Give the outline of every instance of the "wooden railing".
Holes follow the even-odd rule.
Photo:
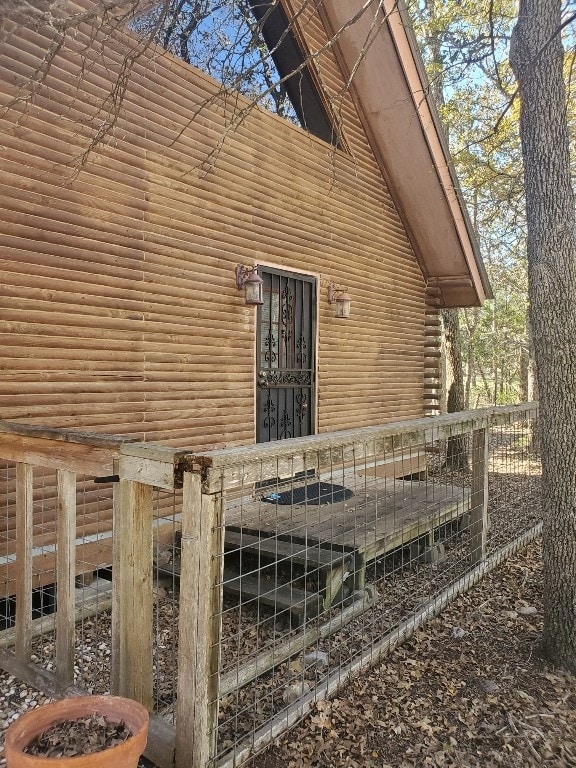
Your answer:
[[[139,700],[152,711],[154,704],[154,564],[153,555],[154,489],[173,491],[182,486],[179,611],[175,727],[156,716],[152,720],[147,756],[161,766],[214,765],[220,696],[234,691],[233,675],[221,676],[223,556],[227,505],[266,480],[279,481],[312,471],[319,477],[337,464],[344,471],[351,466],[374,467],[391,455],[396,458],[456,435],[471,434],[470,528],[471,573],[467,585],[487,569],[488,430],[536,416],[536,403],[426,418],[275,443],[220,450],[197,455],[185,451],[132,441],[128,438],[0,423],[0,460],[15,465],[15,556],[4,557],[5,583],[13,585],[16,604],[15,626],[0,631],[0,667],[53,696],[81,693],[74,685],[74,630],[80,614],[74,599],[74,581],[78,572],[76,515],[77,477],[106,477],[112,484],[112,555],[103,565],[112,566],[110,692]],[[54,579],[58,592],[55,626],[55,668],[49,671],[31,662],[34,633],[31,598],[37,579],[34,568],[34,472],[46,470],[56,471]],[[262,734],[253,734],[248,745],[236,747],[236,756],[219,759],[222,766],[238,762],[300,716],[313,698],[312,694],[266,726]],[[270,655],[277,662],[289,657],[301,645],[289,638]],[[263,657],[254,662],[257,675],[268,668]],[[237,688],[256,676],[240,674]],[[321,624],[314,637],[333,630]],[[362,605],[344,609],[356,617]]]
[[[303,637],[302,643],[287,640],[268,653],[250,661],[251,670],[235,670],[227,675],[224,691],[218,650],[222,641],[222,557],[227,495],[234,496],[268,480],[282,481],[313,470],[318,476],[334,467],[372,467],[385,457],[405,456],[410,466],[410,453],[459,435],[471,436],[470,504],[469,508],[470,574],[459,587],[472,583],[487,569],[488,491],[488,435],[491,428],[536,418],[537,403],[492,408],[399,422],[380,426],[318,435],[311,437],[221,450],[185,457],[182,538],[181,595],[192,595],[186,614],[181,612],[179,644],[177,723],[186,725],[178,730],[176,741],[176,765],[206,765],[217,752],[216,735],[218,728],[218,695],[230,695],[234,687],[229,678],[236,679],[236,689],[255,676],[253,670],[264,671],[280,663],[329,630],[328,625]],[[248,739],[231,757],[218,761],[223,766],[235,765],[278,735],[292,722],[296,722],[312,699],[310,695],[307,702],[298,702]],[[392,647],[390,639],[384,640],[382,650]],[[335,678],[341,681],[349,677],[339,671]],[[452,597],[443,596],[439,605],[445,605]],[[347,610],[351,617],[359,614],[353,607]]]
[[[153,702],[152,635],[153,590],[152,573],[153,489],[173,489],[182,451],[136,442],[127,437],[87,433],[0,422],[0,460],[15,465],[15,501],[12,507],[17,529],[11,542],[8,527],[0,572],[6,597],[14,595],[16,603],[15,626],[0,632],[0,667],[52,696],[75,695],[85,692],[74,687],[74,635],[77,621],[97,609],[102,612],[110,605],[112,612],[111,669],[110,692],[139,700],[151,710]],[[77,480],[80,476],[105,479],[114,484],[108,530],[101,527],[99,538],[111,542],[111,555],[102,554],[98,546],[90,561],[93,568],[113,565],[112,600],[78,608],[75,601],[75,578],[83,566],[76,554],[84,547],[82,532],[77,530]],[[42,619],[32,620],[32,596],[34,586],[43,581],[57,584],[57,609],[55,615],[55,663],[52,672],[31,663],[33,638],[42,631]],[[49,513],[55,525],[47,563],[45,540],[40,548],[35,545],[34,506],[34,474],[53,469],[56,474],[53,503]],[[157,718],[151,723],[150,758],[164,764],[172,763],[174,731]],[[48,523],[43,510],[42,521],[44,534]],[[9,500],[2,506],[11,510]]]

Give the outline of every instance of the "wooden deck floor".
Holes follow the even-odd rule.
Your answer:
[[[351,497],[338,503],[296,503],[283,506],[262,499],[272,493],[270,489],[229,501],[226,508],[226,546],[229,553],[235,550],[255,554],[263,565],[263,575],[252,574],[259,584],[252,584],[252,593],[271,589],[268,580],[261,590],[260,585],[271,571],[270,564],[279,561],[292,562],[305,570],[318,572],[323,606],[328,607],[341,595],[343,582],[353,574],[347,585],[353,584],[354,589],[363,589],[366,563],[414,540],[424,543],[431,540],[434,530],[463,514],[469,508],[469,493],[463,489],[433,482],[405,481],[356,475],[349,471],[337,477],[320,479],[340,484],[354,493]],[[79,511],[77,535],[77,572],[96,570],[111,563],[111,489],[101,490],[89,486],[84,488]],[[44,482],[35,499],[33,578],[33,587],[52,583],[55,578],[55,533],[56,507],[54,495],[46,492],[49,483]],[[0,528],[0,596],[14,595],[16,560],[14,504],[7,505],[7,516]],[[175,509],[166,509],[167,519],[162,519],[163,501],[156,510],[155,536],[172,541],[180,516]],[[268,600],[279,604],[284,584],[277,584]],[[241,586],[231,574],[230,589]],[[316,602],[305,595],[301,604],[309,605]],[[242,587],[247,589],[251,582],[244,579]],[[166,537],[159,535],[166,528]]]
[[[373,552],[377,541],[386,544],[386,552],[463,514],[469,506],[469,492],[464,489],[430,482],[381,480],[362,481],[361,487],[345,480],[341,484],[353,491],[354,495],[350,499],[332,504],[310,504],[279,505],[261,500],[267,494],[263,491],[258,498],[236,500],[226,507],[226,525],[251,530],[258,530],[269,535],[298,536],[305,535],[308,539]]]
[[[227,544],[229,549],[240,548],[250,550],[262,557],[288,559],[318,567],[324,574],[324,594],[325,608],[331,605],[350,569],[350,558],[354,564],[354,589],[364,587],[366,563],[414,541],[424,546],[432,543],[434,530],[460,517],[469,509],[469,490],[439,483],[358,477],[348,473],[338,482],[355,493],[351,498],[335,503],[282,505],[262,500],[267,495],[264,491],[256,497],[234,500],[226,508]],[[329,550],[333,559],[325,557]]]

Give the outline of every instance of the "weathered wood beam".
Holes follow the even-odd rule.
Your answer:
[[[84,444],[99,447],[116,447],[128,442],[135,442],[136,438],[128,436],[106,434],[47,427],[0,420],[0,433],[40,438],[49,440]]]
[[[151,710],[153,706],[153,608],[152,569],[153,547],[152,531],[153,515],[153,487],[122,478],[115,488],[113,538],[113,607],[112,630],[112,689],[114,693],[135,699]]]
[[[57,556],[57,605],[56,628],[56,673],[63,685],[71,685],[74,680],[75,626],[76,617],[75,592],[76,543],[76,473],[59,469],[58,474]]]
[[[179,449],[175,449],[154,444],[138,443],[133,443],[122,446],[119,464],[119,471],[122,478],[132,480],[168,490],[173,490],[180,480],[178,470],[182,458],[186,455],[186,451]]]
[[[397,422],[381,426],[327,433],[304,438],[218,450],[199,455],[189,454],[182,461],[188,467],[203,470],[203,492],[215,493],[265,479],[291,477],[298,472],[346,463],[367,461],[419,446],[423,447],[429,442],[527,418],[537,407],[536,402],[512,406],[501,406]]]
[[[32,619],[32,559],[33,537],[33,467],[27,464],[18,463],[16,469],[16,571],[16,655],[19,660],[24,662],[29,660],[31,655],[32,639],[31,627]]]
[[[114,444],[105,447],[96,446],[87,442],[72,442],[50,438],[16,434],[0,431],[0,455],[2,460],[28,464],[41,467],[74,471],[79,474],[94,475],[108,474],[112,472],[114,460],[119,456],[119,444]]]
[[[204,767],[215,754],[218,718],[219,661],[221,634],[223,547],[223,495],[206,495],[202,493],[200,476],[186,472],[184,478],[182,525],[180,594],[187,597],[181,601],[179,623],[178,675],[176,714],[176,768],[187,768],[191,765]]]

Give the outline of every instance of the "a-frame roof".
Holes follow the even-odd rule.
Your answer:
[[[385,0],[381,3],[358,0],[324,0],[321,10],[323,21],[331,35],[345,27],[337,39],[336,52],[346,76],[353,74],[351,89],[367,134],[427,280],[440,289],[442,304],[447,307],[479,305],[492,295],[473,229],[465,206],[438,115],[433,102],[420,54],[404,6],[396,0]],[[355,23],[345,26],[363,7],[367,7]]]

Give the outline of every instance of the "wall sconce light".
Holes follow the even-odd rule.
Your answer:
[[[335,316],[338,318],[349,318],[350,316],[351,296],[347,293],[347,289],[335,285],[331,283],[328,286],[328,302],[331,304],[335,303],[336,307]]]
[[[239,290],[244,290],[246,305],[263,305],[263,281],[257,272],[257,266],[253,267],[246,267],[239,263],[236,267],[236,285]]]

